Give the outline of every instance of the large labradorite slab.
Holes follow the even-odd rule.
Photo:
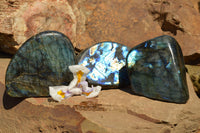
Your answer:
[[[89,74],[87,76],[87,80],[90,84],[95,85],[99,85],[105,88],[106,87],[112,88],[119,87],[121,80],[125,82],[128,82],[128,75],[124,68],[126,60],[126,57],[130,49],[130,48],[121,44],[113,42],[103,42],[94,45],[82,52],[79,56],[78,60],[78,64],[82,65],[86,67],[90,70]],[[124,83],[125,85],[129,83]]]
[[[34,36],[25,42],[12,59],[7,69],[6,76],[6,84],[7,92],[10,96],[15,97],[28,97],[45,96],[49,96],[48,86],[64,85],[68,85],[71,80],[73,79],[73,75],[70,71],[68,67],[70,65],[75,65],[75,54],[74,49],[69,39],[64,35],[58,32],[54,31],[47,31],[38,34]]]
[[[129,74],[132,89],[136,94],[141,95],[154,99],[171,102],[180,103],[185,103],[188,99],[188,90],[186,80],[186,73],[184,65],[183,57],[181,49],[175,39],[169,36],[162,36],[149,40],[137,46],[130,50],[129,54],[127,56],[127,67]]]

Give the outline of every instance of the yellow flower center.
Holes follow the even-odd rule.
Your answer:
[[[84,73],[80,70],[81,71],[79,71],[76,73],[78,78],[78,84],[81,80],[81,76],[82,77]]]
[[[65,92],[64,94],[61,90],[56,93],[61,96],[63,99],[65,96]]]
[[[83,94],[87,95],[85,96],[91,95],[89,94],[93,91],[89,92],[83,92]]]

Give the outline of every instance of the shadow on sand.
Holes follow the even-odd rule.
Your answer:
[[[3,103],[3,107],[8,110],[9,109],[13,108],[14,107],[24,100],[26,98],[18,98],[9,96],[6,92],[5,85],[1,83],[0,84],[0,88],[1,90],[5,90],[3,96],[3,101],[2,99]]]
[[[3,94],[3,90],[5,90],[3,96],[3,101],[2,99],[3,105],[3,107],[8,110],[11,109],[17,105],[21,102],[27,98],[21,98],[13,97],[9,96],[6,92],[5,86],[4,84],[0,82],[0,89]],[[130,94],[136,95],[138,95],[134,93],[131,89],[130,82],[128,77],[128,73],[125,67],[124,67],[120,70],[119,75],[119,80],[120,84],[118,89],[119,89]],[[195,54],[188,56],[184,56],[184,58],[185,64],[192,65],[196,65],[200,64],[200,54],[196,53]],[[5,53],[0,53],[0,58],[11,58],[12,56],[13,55],[6,54],[5,56]],[[103,89],[106,90],[108,89]]]

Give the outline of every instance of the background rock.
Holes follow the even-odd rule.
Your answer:
[[[186,64],[195,65],[199,64],[199,59],[194,53],[200,53],[199,49],[200,33],[199,0],[122,0],[112,0],[108,1],[104,0],[99,1],[91,0],[85,0],[81,1],[77,0],[36,0],[0,0],[0,50],[13,55],[17,50],[27,39],[41,31],[48,30],[56,30],[63,33],[69,37],[76,48],[80,49],[84,49],[96,43],[104,41],[114,41],[132,47],[149,39],[162,35],[172,35],[179,43],[184,53]],[[80,96],[70,98],[58,103],[49,98],[40,98],[18,99],[9,98],[4,95],[5,74],[9,59],[4,59],[0,58],[0,80],[2,83],[0,86],[1,95],[0,110],[0,132],[62,132],[66,131],[71,132],[121,132],[150,133],[154,132],[167,133],[177,133],[200,132],[200,117],[199,113],[200,107],[199,99],[195,93],[189,77],[187,77],[190,97],[186,104],[176,104],[157,101],[145,98],[140,96],[132,95],[128,88],[123,90],[117,89],[103,90],[97,99],[86,99]]]
[[[199,98],[200,96],[200,67],[198,66],[190,65],[186,65],[186,67],[190,76],[191,80],[193,83],[194,88]]]
[[[99,1],[89,0],[80,1],[78,0],[73,1],[69,0],[61,0],[57,1],[51,0],[24,1],[14,0],[4,0],[0,2],[0,18],[1,16],[0,25],[0,42],[2,51],[12,54],[20,47],[22,43],[32,36],[44,30],[56,30],[63,33],[69,37],[76,48],[84,49],[93,44],[104,41],[114,41],[132,47],[149,39],[165,34],[170,35],[176,38],[181,46],[184,55],[190,55],[199,52],[199,37],[200,33],[199,0],[154,0],[127,0],[123,1],[115,0],[108,1],[104,0]],[[11,40],[10,42],[1,38],[5,38],[5,36]]]

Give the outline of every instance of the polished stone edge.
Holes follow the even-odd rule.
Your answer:
[[[55,34],[60,35],[68,41],[70,45],[70,47],[69,45],[70,49],[74,50],[72,51],[75,51],[75,47],[74,49],[72,42],[71,41],[67,36],[60,32],[56,31],[50,31],[52,30],[48,31],[44,31],[37,34],[31,37],[25,41],[22,45],[17,51],[14,56],[13,55],[6,70],[6,74],[10,66],[10,64],[15,57],[20,51],[20,49],[24,49],[22,48],[26,46],[23,44],[25,44],[31,40],[35,39],[35,40],[39,39],[39,36],[42,36],[44,34]],[[8,79],[7,81],[7,76],[5,76],[5,84],[6,90],[5,88],[5,93],[12,97],[21,97],[28,98],[28,96],[13,96],[9,94],[9,88],[8,90],[7,85]],[[74,56],[75,64],[77,64],[77,62],[75,52],[74,52]],[[49,95],[47,96],[30,96],[33,97],[49,97]]]
[[[145,41],[130,49],[127,55],[128,58],[128,56],[132,50],[137,48],[141,46],[142,45],[143,45],[147,42],[157,39],[161,39],[165,38],[165,37],[170,39],[169,43],[170,42],[174,42],[177,44],[175,44],[178,48],[180,51],[180,56],[182,56],[182,60],[181,61],[184,65],[185,66],[181,66],[184,68],[183,75],[182,75],[184,79],[183,83],[184,81],[186,84],[187,89],[186,92],[187,90],[186,94],[186,98],[184,100],[180,101],[181,100],[177,101],[168,101],[163,99],[163,100],[161,99],[153,98],[143,95],[142,95],[135,93],[133,89],[131,89],[134,94],[139,96],[143,96],[150,99],[155,100],[163,101],[164,102],[168,102],[180,104],[184,104],[188,101],[189,97],[188,84],[187,86],[186,75],[186,69],[183,56],[181,47],[180,46],[176,40],[176,39],[168,35],[161,35],[163,36],[159,36],[149,40]],[[128,69],[128,62],[126,57],[126,68],[128,72],[129,77],[131,76],[129,75],[130,73]]]
[[[115,86],[111,85],[101,85],[102,87],[102,89],[109,89],[120,88],[124,88],[128,86],[130,86],[130,82],[128,77],[128,73],[126,68],[126,64],[125,65],[122,69],[120,69],[119,73],[120,77],[119,78],[120,82],[119,80],[119,85]],[[117,42],[109,41],[101,41],[103,42],[99,42],[92,45],[80,52],[76,57],[76,60],[78,64],[79,62],[82,58],[83,53],[92,47],[96,45],[97,45],[108,42],[111,43],[116,43],[122,46],[126,46],[129,50],[130,52],[131,48],[123,44]],[[91,85],[100,85],[98,84],[88,82],[90,86]],[[127,83],[123,83],[123,81],[125,81],[126,79]],[[125,58],[125,64],[126,62],[126,60]],[[86,80],[88,81],[87,78]]]

